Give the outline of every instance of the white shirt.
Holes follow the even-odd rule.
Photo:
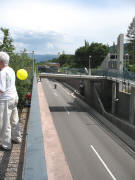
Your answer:
[[[0,100],[7,100],[12,99],[16,97],[18,97],[17,90],[16,92],[15,80],[16,76],[15,78],[15,73],[13,69],[8,66],[4,67],[0,72],[0,92],[1,90],[0,96]]]

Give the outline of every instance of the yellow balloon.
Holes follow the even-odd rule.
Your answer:
[[[21,80],[23,80],[27,79],[28,75],[27,71],[24,69],[19,69],[17,72],[17,78]]]

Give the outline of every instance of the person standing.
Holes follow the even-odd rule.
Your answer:
[[[19,128],[19,120],[17,107],[18,101],[18,95],[16,89],[15,82],[15,78],[16,78],[14,70],[10,67],[8,65],[10,57],[9,56],[6,52],[0,52],[0,144],[2,147],[3,148],[7,150],[10,150],[12,146],[12,140],[17,143],[21,143],[21,136]]]

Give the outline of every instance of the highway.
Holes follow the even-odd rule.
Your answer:
[[[87,112],[84,106],[78,101],[76,96],[61,84],[57,82],[57,87],[58,88],[54,89],[54,81],[43,78],[42,81],[42,85],[46,96],[56,129],[58,133],[65,155],[67,161],[73,178],[73,180],[135,180],[135,159],[128,154],[116,141],[112,138],[112,134],[99,125],[99,123],[89,114]]]

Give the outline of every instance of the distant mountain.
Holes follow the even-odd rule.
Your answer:
[[[39,54],[34,54],[34,58],[36,59],[36,62],[46,61],[51,60],[52,60],[52,59],[57,57],[57,55],[51,54],[47,54],[43,55]]]

